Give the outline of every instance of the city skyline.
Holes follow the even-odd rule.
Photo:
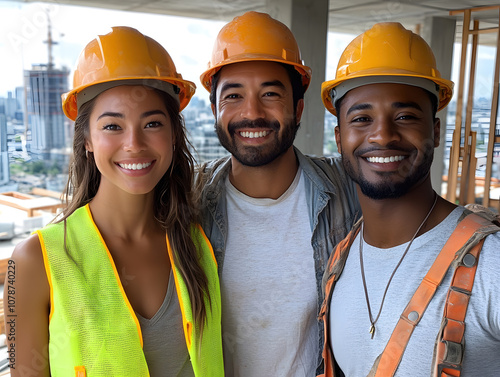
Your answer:
[[[219,21],[164,15],[111,10],[99,8],[81,7],[49,3],[23,3],[11,1],[0,1],[0,50],[6,58],[0,61],[0,97],[7,97],[7,92],[14,92],[16,87],[23,86],[23,71],[31,69],[34,64],[47,64],[49,59],[47,43],[48,17],[50,17],[52,29],[52,38],[55,42],[52,53],[56,68],[66,68],[70,70],[70,88],[72,73],[77,57],[86,44],[95,37],[110,32],[112,26],[130,26],[155,39],[167,49],[183,78],[194,82],[197,87],[195,96],[208,101],[208,92],[200,85],[199,76],[206,68],[216,36],[226,21]],[[495,51],[493,47],[480,46],[478,52],[477,82],[475,92],[477,97],[491,98],[491,82],[493,78]],[[355,35],[328,32],[327,51],[326,79],[334,78],[337,62],[342,52]],[[451,80],[457,83],[458,78],[460,45],[455,45]]]
[[[8,91],[14,91],[15,87],[23,85],[23,70],[30,70],[33,64],[48,64],[48,48],[46,43],[48,32],[48,17],[50,17],[52,37],[55,43],[52,49],[53,60],[56,68],[68,68],[70,72],[70,84],[75,63],[84,46],[97,36],[109,33],[112,26],[131,26],[162,44],[170,54],[183,78],[194,82],[197,86],[197,94],[200,95],[203,89],[198,78],[208,62],[214,40],[219,30],[225,22],[210,21],[187,18],[110,10],[94,8],[69,6],[57,4],[39,3],[22,4],[8,1],[0,3],[0,48],[2,55],[9,57],[0,62],[0,97],[6,97]],[[198,54],[201,59],[195,59]]]
[[[30,70],[33,64],[48,64],[47,33],[48,25],[47,16],[51,18],[52,38],[55,42],[52,53],[56,68],[66,67],[72,72],[79,54],[86,44],[95,37],[110,32],[112,26],[131,26],[156,40],[167,49],[183,78],[194,82],[197,87],[195,96],[208,101],[208,93],[201,85],[199,77],[206,68],[211,55],[213,44],[219,31],[226,22],[164,15],[119,11],[98,8],[82,7],[44,3],[22,3],[3,0],[0,4],[0,52],[9,59],[0,60],[0,97],[7,97],[8,92],[14,92],[16,86],[23,86],[23,70]],[[327,78],[334,75],[338,58],[354,35],[329,33],[328,40]],[[70,87],[72,74],[70,73]]]

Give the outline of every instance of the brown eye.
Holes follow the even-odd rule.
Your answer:
[[[103,130],[108,130],[113,131],[121,129],[120,126],[119,126],[115,124],[107,124],[102,127]]]
[[[153,122],[148,122],[145,127],[146,128],[157,128],[163,126],[163,124],[161,122],[157,121],[151,121]]]

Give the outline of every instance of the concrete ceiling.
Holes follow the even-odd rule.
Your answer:
[[[359,34],[376,22],[389,21],[398,21],[417,32],[426,17],[436,16],[443,17],[452,17],[458,20],[457,29],[457,38],[460,39],[462,14],[450,16],[450,11],[476,7],[499,6],[499,0],[430,0],[426,1],[408,0],[391,1],[379,0],[330,0],[329,9],[329,31],[353,34]],[[223,21],[229,21],[236,16],[250,10],[266,11],[268,0],[136,0],[112,0],[108,1],[94,0],[43,0],[43,2],[140,12],[173,15]],[[499,26],[499,8],[478,12],[472,12],[472,17],[479,20],[481,29]],[[481,36],[480,44],[494,45],[496,41],[496,33],[489,33]],[[39,0],[17,0],[21,2],[35,2]]]

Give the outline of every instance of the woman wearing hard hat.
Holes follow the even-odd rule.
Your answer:
[[[194,160],[188,149],[185,130],[180,112],[189,102],[195,90],[194,83],[183,80],[166,50],[154,40],[129,27],[114,27],[111,33],[92,40],[81,53],[74,76],[73,89],[62,96],[65,115],[75,122],[73,152],[66,192],[67,205],[60,217],[17,246],[9,263],[15,273],[5,287],[15,305],[5,307],[13,317],[10,365],[12,375],[63,376],[223,376],[220,318],[220,296],[216,262],[210,245],[196,219],[191,189]]]

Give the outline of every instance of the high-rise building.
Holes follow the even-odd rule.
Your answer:
[[[7,124],[6,115],[2,112],[0,112],[0,187],[7,184],[10,180],[9,161],[8,155],[7,132]]]
[[[20,86],[22,87],[16,87],[15,90],[15,96],[17,103],[17,110],[15,116],[16,121],[23,122],[24,120],[25,101],[24,91],[24,87]]]
[[[68,80],[69,70],[65,69],[56,69],[50,64],[48,65],[34,65],[31,70],[26,70],[24,75],[25,79],[26,111],[30,134],[28,141],[29,151],[34,159],[51,159],[50,153],[56,150],[61,150],[67,147],[66,118],[62,110],[61,98],[61,94],[68,91]]]

